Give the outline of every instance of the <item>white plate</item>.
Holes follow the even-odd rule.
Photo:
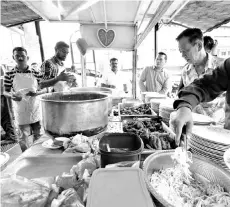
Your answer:
[[[5,165],[8,161],[10,157],[9,154],[1,152],[0,155],[0,165],[1,167]]]
[[[224,161],[228,168],[230,169],[230,147],[224,154]]]
[[[226,146],[230,146],[230,130],[224,129],[219,127],[211,126],[194,126],[192,131],[192,135],[193,134],[197,136],[210,142],[214,142],[216,144],[220,144]]]
[[[193,119],[194,124],[199,124],[199,123],[203,125],[204,124],[208,124],[216,122],[211,118],[211,117],[200,114],[194,113],[192,113]]]
[[[53,149],[57,149],[63,147],[58,145],[53,145],[53,141],[54,140],[50,139],[45,141],[42,143],[42,145],[44,148]],[[57,139],[55,140],[62,141],[69,141],[69,139],[65,137],[59,137],[54,139]]]

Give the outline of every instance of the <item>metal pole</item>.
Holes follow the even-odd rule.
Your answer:
[[[96,86],[97,76],[97,70],[96,65],[95,54],[95,50],[91,51],[93,52],[93,59],[95,72],[95,84]]]
[[[159,24],[158,22],[155,26],[154,35],[154,42],[155,40],[154,45],[154,52],[155,60],[158,53],[158,36]]]
[[[137,92],[136,89],[136,84],[137,68],[137,49],[134,49],[133,52],[133,62],[132,66],[133,64],[132,77],[132,94],[134,99],[136,99]],[[137,26],[136,24],[134,29],[135,31],[135,46],[137,42]]]
[[[39,40],[40,50],[41,58],[42,62],[45,60],[43,46],[41,33],[40,26],[40,21],[35,21],[35,25],[36,33],[38,36]]]
[[[82,87],[86,87],[87,86],[86,81],[86,63],[85,56],[81,55],[81,69],[82,83]]]
[[[72,42],[70,40],[70,48],[71,56],[72,66],[74,66],[74,61],[73,48]]]

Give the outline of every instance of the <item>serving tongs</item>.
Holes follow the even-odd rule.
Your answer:
[[[186,164],[188,161],[188,149],[187,140],[188,138],[186,134],[186,127],[185,125],[182,129],[181,140],[180,145],[185,152],[186,156]]]

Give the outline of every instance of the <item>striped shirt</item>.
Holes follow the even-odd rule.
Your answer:
[[[148,66],[150,67],[147,67],[143,70],[141,75],[140,78],[139,85],[142,92],[156,92],[164,94],[171,90],[171,85],[169,75],[164,69],[160,70],[156,70],[153,66]],[[144,84],[145,81],[145,86]]]
[[[43,62],[41,66],[41,73],[43,76],[43,80],[49,80],[53,78],[57,77],[59,71],[59,67],[63,67],[64,66],[63,62],[59,60],[54,56],[54,57]]]
[[[13,87],[13,80],[15,76],[15,74],[20,73],[29,74],[29,73],[33,74],[36,79],[37,79],[38,83],[39,84],[42,79],[43,81],[42,74],[36,71],[28,66],[26,71],[20,71],[17,67],[17,66],[13,68],[10,72],[6,72],[4,76],[4,86],[5,90],[9,92]]]

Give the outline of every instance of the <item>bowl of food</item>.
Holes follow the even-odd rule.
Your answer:
[[[230,173],[211,162],[197,155],[192,155],[192,163],[186,166],[176,165],[174,160],[172,158],[175,152],[173,149],[172,151],[158,152],[149,156],[144,163],[143,168],[145,175],[147,186],[152,195],[158,200],[160,204],[166,207],[203,206],[226,206],[230,206]]]

